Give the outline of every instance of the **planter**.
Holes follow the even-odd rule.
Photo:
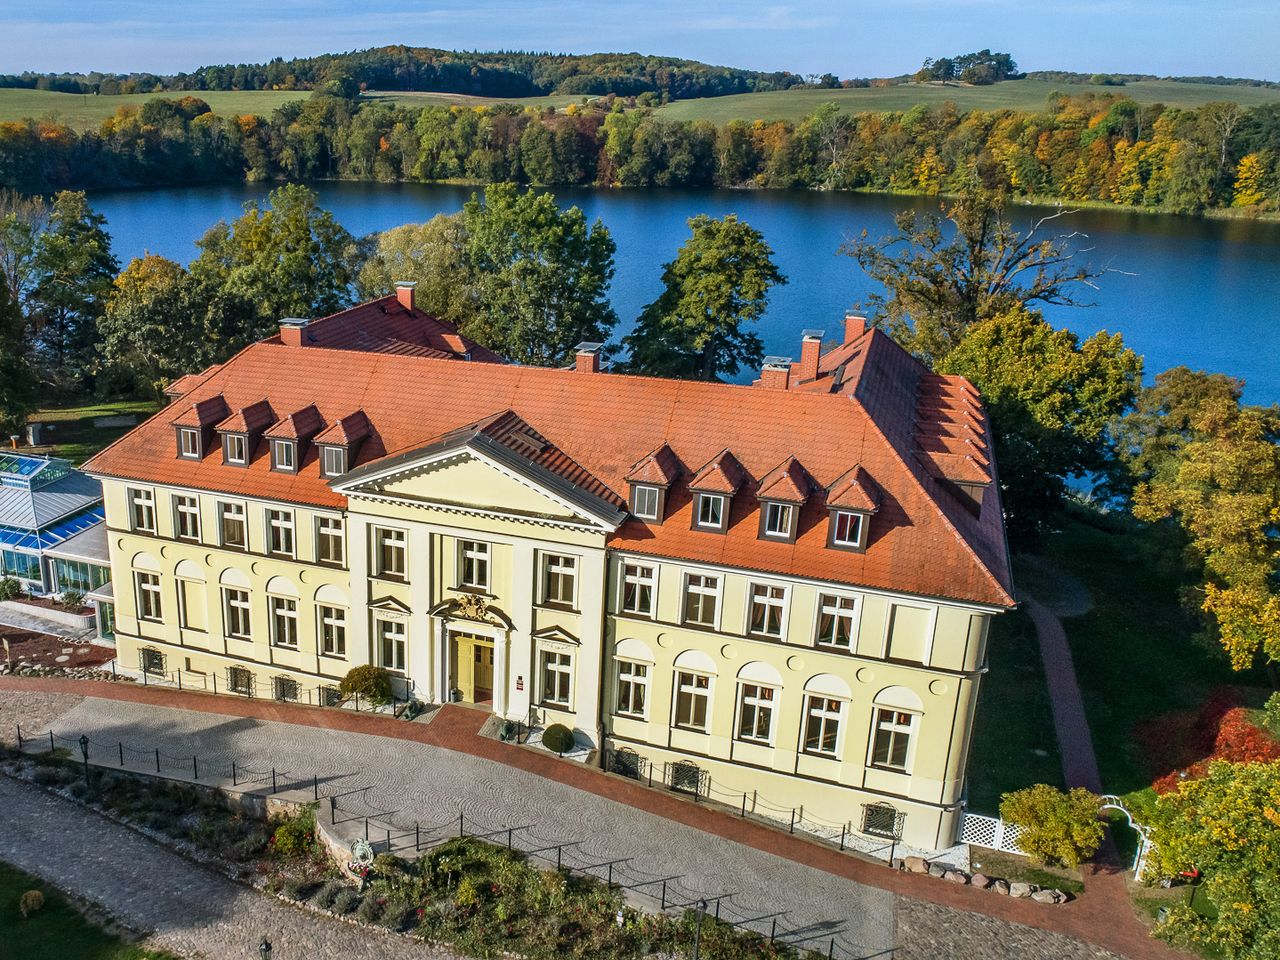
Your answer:
[[[0,610],[5,610],[39,620],[43,620],[76,630],[94,629],[95,624],[95,615],[92,608],[84,607],[77,611],[66,611],[51,601],[12,600],[0,602]]]

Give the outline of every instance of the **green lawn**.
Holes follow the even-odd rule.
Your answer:
[[[1192,107],[1215,100],[1232,100],[1249,107],[1280,101],[1280,90],[1238,86],[1181,83],[1170,81],[1140,81],[1121,87],[1068,84],[1039,80],[1018,80],[977,87],[906,84],[892,87],[830,90],[824,89],[805,89],[677,101],[662,107],[662,114],[672,119],[708,119],[720,125],[734,119],[798,120],[826,102],[836,102],[849,111],[904,111],[919,103],[938,104],[953,100],[961,110],[984,109],[1044,110],[1049,94],[1055,90],[1074,95],[1108,93],[1125,96],[1140,102]]]
[[[434,105],[451,105],[480,106],[502,103],[512,103],[525,106],[562,108],[573,103],[580,103],[584,98],[578,95],[556,95],[507,99],[473,96],[461,94],[426,92],[403,92],[399,91],[383,92],[371,91],[363,94],[363,99],[397,103],[418,108]]]
[[[5,863],[0,862],[0,936],[3,940],[3,956],[32,960],[177,960],[170,954],[141,949],[124,943],[121,939],[92,924],[53,888]],[[18,905],[22,893],[32,889],[40,890],[46,899],[42,910],[25,919],[21,917]]]
[[[78,465],[129,431],[132,427],[94,427],[94,418],[132,414],[140,424],[159,409],[160,404],[153,401],[125,400],[50,408],[38,411],[30,416],[29,420],[55,425],[53,431],[46,431],[45,438],[52,446],[41,450],[68,459]]]
[[[1061,764],[1035,631],[1029,617],[1020,610],[996,617],[991,629],[988,657],[990,670],[981,683],[969,772],[969,809],[976,813],[993,816],[998,814],[1000,794],[1037,783],[1063,786]]]
[[[155,97],[179,98],[188,94],[183,92],[105,96],[85,95],[0,87],[0,122],[31,118],[52,118],[80,130],[96,127],[122,105],[139,105]],[[215,112],[222,114],[269,114],[284,103],[309,97],[309,91],[197,91],[189,94],[205,100]]]

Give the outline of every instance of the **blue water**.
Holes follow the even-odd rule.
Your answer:
[[[1061,232],[1079,232],[1072,242],[1085,262],[1111,268],[1094,291],[1082,289],[1079,296],[1096,304],[1088,308],[1048,307],[1049,318],[1086,336],[1100,329],[1122,332],[1127,343],[1145,356],[1147,376],[1179,364],[1245,378],[1247,399],[1256,403],[1280,402],[1280,225],[1088,209],[1058,221]],[[660,292],[661,269],[688,235],[686,220],[699,212],[719,216],[734,212],[764,233],[789,284],[775,290],[760,330],[768,354],[798,355],[800,330],[817,327],[838,335],[844,313],[876,288],[850,258],[836,255],[842,241],[865,230],[873,239],[893,232],[892,215],[903,207],[937,208],[929,199],[796,191],[650,190],[557,190],[561,205],[575,204],[607,225],[618,247],[611,299],[621,321],[615,335],[626,333],[639,311]],[[244,202],[265,197],[270,184],[238,184],[229,186],[98,193],[92,204],[105,215],[121,262],[149,251],[185,262],[196,256],[195,240],[217,220],[237,217]],[[316,186],[322,202],[350,232],[359,235],[461,209],[473,188],[414,184],[326,183]],[[1047,211],[1015,207],[1014,222],[1022,227]]]

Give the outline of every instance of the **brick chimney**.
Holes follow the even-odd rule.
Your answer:
[[[760,378],[757,382],[758,386],[768,389],[789,390],[792,358],[771,356],[764,359]]]
[[[849,343],[863,335],[865,332],[867,324],[866,318],[848,312],[845,317],[845,324],[844,343]]]
[[[415,307],[415,294],[416,282],[408,281],[396,281],[394,283],[397,300],[406,310],[413,311]]]
[[[284,317],[280,322],[280,337],[283,344],[287,346],[296,347],[305,346],[303,332],[310,322],[308,318]]]
[[[817,379],[822,341],[824,330],[806,329],[802,333],[801,356],[797,373],[798,382],[805,382]]]
[[[581,342],[575,349],[575,370],[580,373],[599,373],[601,369],[601,349],[604,344],[593,342]]]

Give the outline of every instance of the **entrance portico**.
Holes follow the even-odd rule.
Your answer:
[[[490,705],[494,713],[504,715],[507,705],[507,681],[511,624],[503,613],[488,605],[483,597],[466,595],[442,602],[430,611],[434,626],[440,683],[438,698],[443,702],[456,701]]]

